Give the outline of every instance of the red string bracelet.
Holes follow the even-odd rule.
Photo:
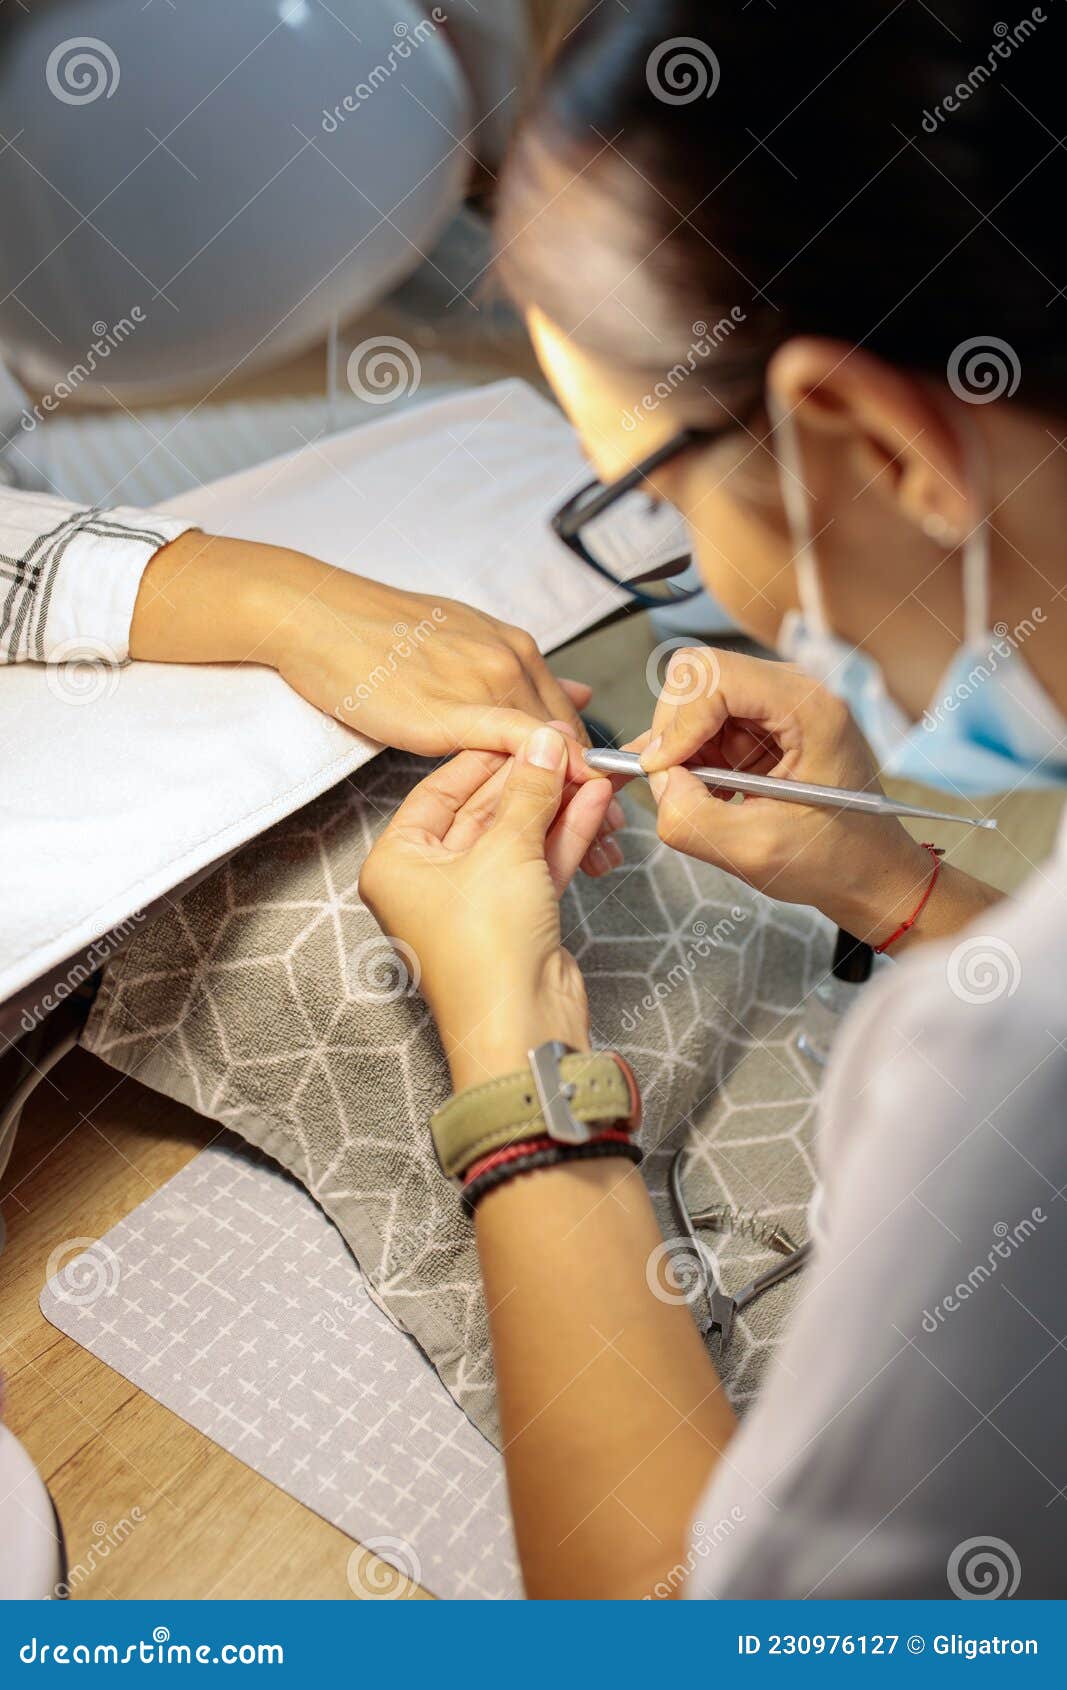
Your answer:
[[[923,842],[923,849],[929,852],[934,862],[933,872],[922,896],[912,915],[899,926],[887,940],[873,948],[875,954],[883,954],[898,940],[915,925],[929,901],[938,880],[942,866],[943,849],[937,847],[930,842]]]

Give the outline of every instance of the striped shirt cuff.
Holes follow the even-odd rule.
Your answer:
[[[186,520],[161,516],[126,506],[103,512],[43,496],[6,492],[0,495],[0,662],[35,661],[53,663],[93,657],[113,664],[128,661],[130,629],[138,590],[146,566],[157,550],[196,525]]]

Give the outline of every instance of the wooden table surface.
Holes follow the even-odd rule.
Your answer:
[[[5,1421],[33,1457],[57,1505],[67,1538],[75,1598],[356,1598],[346,1573],[354,1542],[48,1324],[37,1304],[54,1252],[70,1257],[69,1241],[99,1237],[180,1170],[217,1132],[211,1123],[106,1068],[90,1054],[77,1050],[38,1089],[26,1110],[0,1196],[5,1236],[0,1262],[0,1367],[5,1383]]]

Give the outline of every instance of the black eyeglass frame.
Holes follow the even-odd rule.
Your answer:
[[[696,445],[708,445],[723,438],[738,425],[732,420],[716,428],[686,428],[678,433],[621,477],[605,486],[595,479],[567,499],[550,521],[551,530],[584,563],[599,575],[627,593],[642,608],[657,608],[684,603],[698,595],[702,589],[700,584],[670,596],[655,596],[644,592],[637,583],[621,580],[596,558],[581,538],[581,530],[642,484],[656,470]],[[586,505],[590,492],[598,487],[602,490]]]

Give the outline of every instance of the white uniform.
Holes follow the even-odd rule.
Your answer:
[[[804,1297],[759,1399],[715,1474],[700,1507],[686,1589],[690,1596],[795,1598],[938,1597],[966,1594],[1062,1597],[1067,1591],[1067,1440],[1063,1435],[1067,1359],[1064,1287],[1067,1283],[1067,825],[1052,860],[1036,872],[1021,899],[991,909],[963,937],[913,955],[876,984],[846,1025],[829,1074],[819,1137],[818,1247]]]

